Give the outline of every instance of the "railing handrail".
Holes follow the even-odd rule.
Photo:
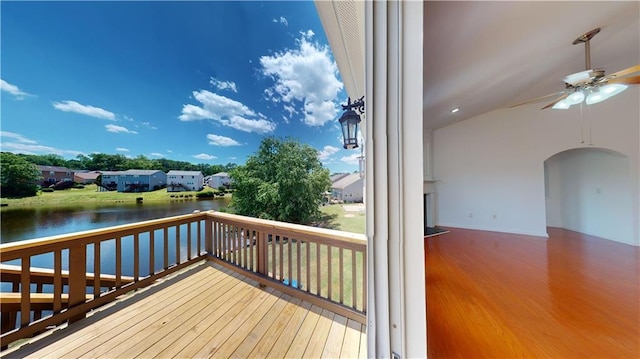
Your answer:
[[[367,242],[367,236],[362,234],[335,230],[317,227],[303,225],[256,218],[236,215],[222,212],[213,211],[203,212],[208,216],[216,218],[229,220],[235,223],[245,224],[254,229],[271,231],[272,230],[277,230],[290,232],[296,234],[309,234],[318,237],[334,241],[339,241],[346,242],[358,245],[366,246]]]
[[[106,236],[113,237],[121,233],[143,230],[147,228],[170,223],[178,223],[182,221],[190,221],[197,217],[204,216],[204,212],[191,214],[181,215],[133,223],[71,233],[44,237],[40,238],[0,244],[0,252],[3,262],[14,258],[14,254],[18,254],[22,255],[22,251],[36,249],[51,245],[58,247],[63,247],[69,242],[94,237]]]

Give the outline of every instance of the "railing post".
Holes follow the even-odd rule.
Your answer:
[[[73,306],[84,303],[86,299],[86,247],[84,243],[83,243],[69,247],[69,308],[73,307]],[[69,324],[85,318],[85,313],[69,318]]]
[[[258,273],[265,275],[267,274],[267,261],[268,259],[267,240],[266,236],[264,232],[258,231],[256,236],[257,244],[257,269]]]
[[[213,232],[212,234],[213,218],[210,216],[206,216],[205,223],[205,249],[208,255],[214,255],[213,248]]]

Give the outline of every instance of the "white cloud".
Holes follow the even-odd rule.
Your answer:
[[[228,158],[231,160],[235,160],[238,158],[234,156],[233,156]]]
[[[286,18],[281,16],[279,19],[274,18],[274,19],[271,20],[275,23],[280,23],[286,26],[288,26],[288,22]]]
[[[7,92],[15,96],[15,98],[21,100],[25,98],[27,96],[31,96],[31,95],[21,90],[16,86],[5,81],[6,80],[0,79],[0,90],[3,91]]]
[[[335,119],[338,109],[334,102],[343,85],[337,78],[338,71],[337,66],[331,57],[329,48],[310,41],[314,34],[310,29],[305,33],[301,33],[301,38],[297,40],[298,48],[279,53],[272,56],[261,56],[260,61],[263,75],[271,77],[275,82],[273,87],[264,91],[269,99],[275,102],[291,103],[295,100],[303,102],[304,114],[303,122],[310,126],[320,126]]]
[[[359,164],[359,160],[360,154],[358,153],[354,153],[350,155],[345,157],[342,157],[341,160],[342,161],[345,163],[353,165],[357,165]]]
[[[332,146],[326,145],[328,146],[324,146],[323,150],[319,151],[318,152],[318,157],[320,161],[324,161],[328,159],[331,156],[339,151],[339,148]]]
[[[151,129],[156,130],[157,128],[157,127],[153,125],[149,122],[148,121],[146,122],[142,122],[142,126],[143,125]]]
[[[228,89],[235,93],[238,93],[237,86],[234,82],[230,81],[221,81],[211,77],[210,80],[210,84],[220,90],[224,90]]]
[[[61,102],[53,102],[53,107],[59,110],[66,112],[72,112],[94,117],[99,118],[111,120],[115,120],[115,114],[109,111],[96,107],[88,105],[83,105],[77,102],[73,101],[63,101]]]
[[[126,148],[123,148],[120,147],[116,148],[116,151],[121,152],[130,152],[130,150]]]
[[[33,154],[54,154],[63,156],[66,155],[76,156],[84,153],[80,151],[59,149],[58,148],[30,143],[8,142],[2,141],[0,144],[0,150],[14,153]]]
[[[136,131],[130,130],[122,126],[112,125],[114,124],[107,124],[109,125],[105,125],[105,127],[108,132],[117,133],[137,134],[139,133]]]
[[[171,153],[173,153],[173,151],[168,149],[167,151],[166,149],[166,152]]]
[[[0,137],[10,138],[15,140],[19,142],[19,143],[30,144],[36,144],[37,142],[33,140],[26,138],[23,136],[19,134],[11,132],[4,131],[0,131]]]
[[[210,119],[218,122],[225,126],[231,127],[246,132],[254,132],[262,134],[275,131],[276,124],[270,121],[264,119],[264,115],[255,112],[245,105],[232,99],[205,90],[193,91],[194,98],[201,103],[202,107],[189,104],[183,106],[182,113],[178,118],[182,121],[192,121],[197,120]],[[261,119],[251,119],[257,117]]]
[[[164,155],[160,153],[154,152],[155,153],[151,153],[150,156],[155,157],[163,157]]]
[[[231,138],[223,136],[221,136],[213,134],[209,134],[206,136],[209,141],[210,146],[211,145],[222,146],[224,147],[229,146],[237,146],[241,145],[240,143]]]
[[[201,153],[197,155],[193,155],[193,157],[198,159],[205,160],[210,160],[218,158],[215,156],[203,153]]]

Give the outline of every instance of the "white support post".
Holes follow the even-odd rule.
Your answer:
[[[365,126],[366,156],[369,160],[366,169],[368,260],[368,356],[373,357],[390,357],[393,352],[403,358],[426,358],[426,308],[422,203],[423,181],[422,77],[423,73],[423,2],[367,2],[365,6],[365,23],[367,125]]]

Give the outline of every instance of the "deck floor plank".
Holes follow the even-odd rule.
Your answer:
[[[299,305],[303,302],[297,298],[291,298],[283,310],[281,315],[272,322],[272,324],[267,331],[249,354],[247,357],[253,358],[257,358],[259,357],[264,358],[276,342]]]
[[[2,354],[7,358],[42,357],[141,358],[164,357],[232,357],[240,358],[255,357],[300,357],[320,357],[331,332],[331,339],[340,342],[336,357],[342,353],[354,356],[363,352],[359,349],[367,335],[348,333],[345,328],[346,319],[273,289],[259,287],[256,282],[214,263],[205,263],[169,277],[158,284],[141,290],[120,300],[116,304],[100,309],[85,319],[42,337],[33,339],[21,347]],[[349,341],[354,348],[343,347]],[[358,340],[344,339],[345,334]],[[334,317],[340,322],[332,326]],[[337,338],[341,331],[344,338]]]
[[[313,305],[309,311],[300,329],[296,335],[289,349],[285,355],[285,357],[290,358],[303,357],[305,351],[309,342],[311,339],[323,308]]]
[[[282,315],[284,309],[291,298],[288,294],[284,294],[280,298],[273,306],[272,308],[243,339],[242,342],[228,357],[234,359],[247,358],[252,351],[269,329],[272,324],[278,317]]]
[[[306,351],[305,349],[304,357],[315,358],[320,358],[324,349],[335,314],[325,309],[323,309],[315,328],[312,336],[313,340],[309,342]]]
[[[65,357],[98,357],[106,354],[115,344],[120,343],[129,337],[136,336],[136,339],[140,338],[138,334],[150,326],[157,323],[162,318],[168,315],[175,316],[180,308],[191,299],[200,297],[207,294],[208,287],[204,285],[195,288],[192,293],[180,295],[180,292],[170,287],[164,289],[161,293],[166,298],[167,306],[154,306],[148,307],[144,310],[140,308],[129,319],[116,326],[112,326],[109,330],[99,335],[92,335],[92,339],[86,341],[81,345],[63,355]],[[123,330],[122,325],[126,323],[126,329]]]
[[[354,320],[349,319],[347,322],[343,343],[342,350],[339,357],[342,358],[357,358],[359,354],[360,335],[362,331],[362,325]],[[357,345],[354,344],[357,343]]]
[[[278,309],[278,303],[285,303],[282,299],[283,293],[277,290],[272,293],[272,297],[268,299],[255,311],[250,313],[250,316],[241,324],[233,322],[226,325],[235,331],[228,335],[228,339],[216,348],[212,348],[209,350],[210,354],[209,356],[222,358],[229,358],[252,333],[267,314],[273,311],[281,312]]]
[[[212,302],[218,300],[225,293],[233,293],[237,283],[232,276],[218,276],[220,288],[211,287],[200,295],[183,304],[175,311],[165,312],[152,318],[146,327],[141,327],[138,333],[131,332],[130,335],[136,335],[138,342],[126,342],[114,347],[105,354],[105,356],[112,357],[133,357],[139,354],[147,348],[157,347],[157,343],[174,330],[181,327],[192,318],[198,315],[199,309],[205,304],[204,301],[208,301]]]
[[[342,350],[342,347],[346,330],[347,318],[336,314],[332,323],[322,355],[322,358],[339,358]]]
[[[277,341],[271,349],[267,357],[273,357],[277,358],[284,357],[295,337],[298,333],[303,322],[312,305],[308,302],[304,301],[298,307],[287,324]]]
[[[136,319],[143,320],[144,316],[134,316],[133,313],[148,313],[148,309],[157,310],[161,310],[166,306],[171,305],[172,301],[168,300],[158,303],[156,298],[149,296],[141,297],[134,305],[127,305],[120,309],[117,316],[110,317],[111,320],[105,321],[100,326],[92,325],[87,321],[82,321],[75,324],[74,329],[69,331],[64,341],[57,341],[51,344],[47,345],[48,351],[46,357],[68,357],[68,353],[88,342],[94,343],[94,345],[102,343],[97,338],[106,340],[111,338],[106,334],[124,323],[130,325],[136,323]],[[187,281],[181,280],[172,285],[174,290],[184,290],[191,288],[192,295],[198,295],[200,287],[191,286]],[[190,275],[197,281],[199,281],[206,278],[207,274],[202,268],[197,268],[200,270]],[[123,302],[115,304],[119,307]],[[97,318],[104,313],[98,313]]]

